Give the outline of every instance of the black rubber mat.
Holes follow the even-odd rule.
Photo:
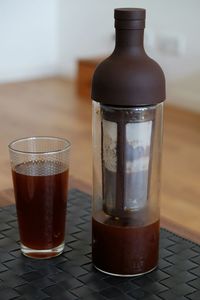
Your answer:
[[[69,194],[67,224],[68,222],[68,230],[66,238],[66,244],[64,252],[61,256],[48,260],[35,260],[26,258],[20,254],[19,239],[17,229],[15,206],[8,206],[0,209],[0,300],[14,299],[23,300],[29,300],[33,299],[44,300],[50,299],[59,300],[73,300],[77,299],[94,300],[112,299],[119,300],[127,300],[131,299],[144,300],[158,300],[162,299],[171,300],[180,300],[187,299],[200,300],[200,246],[182,238],[168,231],[161,229],[160,251],[160,258],[159,267],[153,272],[141,277],[131,278],[112,277],[99,272],[92,267],[91,258],[91,248],[90,244],[91,236],[91,197],[88,195],[78,190],[71,190]]]

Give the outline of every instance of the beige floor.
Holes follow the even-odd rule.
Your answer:
[[[0,124],[1,128],[0,139],[0,193],[12,187],[7,145],[10,141],[16,138],[33,135],[57,135],[70,139],[73,145],[72,149],[70,173],[75,178],[80,179],[91,186],[91,103],[90,99],[82,99],[77,96],[74,83],[58,78],[21,83],[6,84],[0,86]],[[178,225],[180,224],[190,232],[200,236],[200,115],[192,113],[172,107],[166,107],[165,116],[163,158],[163,168],[161,202],[161,216],[170,222]]]

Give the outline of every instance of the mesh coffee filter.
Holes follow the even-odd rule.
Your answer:
[[[103,106],[101,106],[103,119],[102,122],[102,148],[103,158],[103,188],[104,208],[105,212],[114,216],[118,217],[130,212],[140,209],[145,206],[148,200],[149,180],[149,176],[151,165],[151,148],[153,132],[153,128],[155,113],[155,107],[138,109],[134,114],[130,108],[118,108]]]

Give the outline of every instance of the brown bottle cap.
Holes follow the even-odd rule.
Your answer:
[[[145,19],[146,13],[145,9],[137,8],[118,8],[114,10],[115,26],[115,28],[120,29],[144,29],[145,27]]]

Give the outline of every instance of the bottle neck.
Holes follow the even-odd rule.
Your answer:
[[[144,36],[144,30],[142,29],[127,29],[119,30],[121,29],[116,29],[116,41],[115,48],[114,52],[122,51],[140,53],[144,53],[144,48],[143,44]]]

